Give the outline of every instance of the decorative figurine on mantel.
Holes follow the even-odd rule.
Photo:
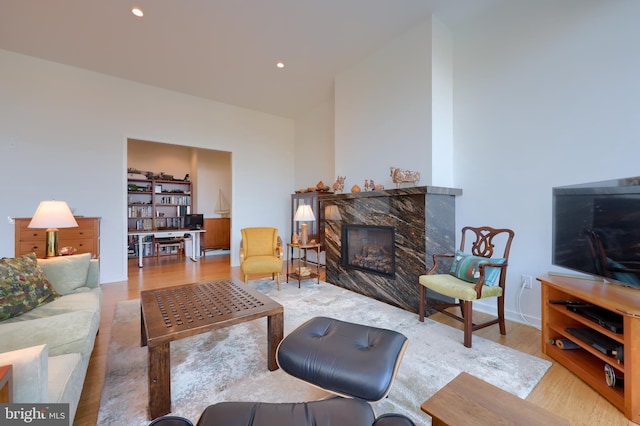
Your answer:
[[[402,169],[395,167],[390,167],[390,176],[392,177],[392,181],[396,184],[396,187],[400,187],[400,184],[406,182],[412,182],[415,186],[420,179],[420,173],[416,171],[411,171]]]
[[[343,192],[344,188],[344,184],[345,182],[346,176],[338,176],[335,182],[332,187],[335,193],[336,192]]]
[[[368,179],[370,180],[365,180],[364,185],[364,191],[368,192],[369,191],[373,191],[375,187],[375,185],[373,179]]]
[[[329,186],[324,184],[323,181],[319,181],[316,186],[316,190],[320,192],[327,192],[331,189],[330,188]]]

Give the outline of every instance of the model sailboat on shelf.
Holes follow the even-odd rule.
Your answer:
[[[219,190],[218,198],[216,204],[214,213],[221,215],[221,217],[228,217],[230,213],[230,207],[228,202],[224,196],[223,195],[221,190]]]

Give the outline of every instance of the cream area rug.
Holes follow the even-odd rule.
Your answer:
[[[417,425],[431,425],[430,417],[419,410],[422,403],[461,372],[465,371],[522,398],[527,396],[550,367],[550,362],[474,336],[472,348],[464,348],[462,331],[426,319],[420,324],[417,315],[327,283],[311,280],[303,281],[300,290],[297,285],[282,283],[282,291],[276,291],[275,281],[257,280],[248,284],[284,305],[284,336],[305,321],[316,316],[323,316],[400,331],[408,337],[409,343],[389,396],[381,402],[373,405],[376,415],[388,412],[402,413],[412,418]],[[201,413],[208,405],[223,401],[295,402],[321,399],[328,394],[278,370],[270,373],[267,368],[267,319],[261,318],[256,320],[171,343],[172,414],[188,418],[195,423]],[[147,349],[140,346],[140,309],[138,300],[119,302],[116,308],[107,361],[107,370],[98,419],[98,425],[147,425]]]

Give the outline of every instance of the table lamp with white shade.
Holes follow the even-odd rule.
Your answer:
[[[315,221],[316,219],[310,205],[302,204],[298,206],[298,207],[294,216],[294,221],[298,222],[302,222],[300,226],[301,228],[301,233],[300,242],[302,246],[308,244],[308,226],[306,222],[311,221]]]
[[[340,221],[342,218],[339,209],[337,205],[329,205],[325,206],[325,219],[328,220]]]
[[[41,201],[27,228],[42,228],[46,229],[46,257],[53,257],[58,255],[58,228],[68,228],[77,227],[78,225],[73,215],[66,202],[53,200],[49,201]]]

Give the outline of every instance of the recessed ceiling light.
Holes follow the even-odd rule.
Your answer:
[[[133,7],[131,11],[135,16],[139,17],[143,17],[144,13],[143,12],[140,8],[136,7]]]
[[[285,64],[282,62],[277,62],[276,65],[277,68],[281,69],[285,67]]]

